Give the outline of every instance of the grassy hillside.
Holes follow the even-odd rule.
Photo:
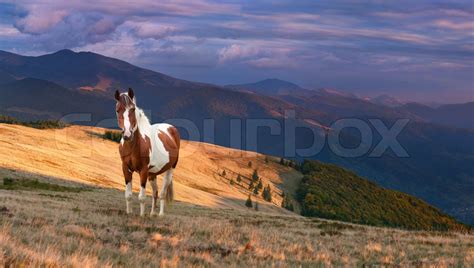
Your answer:
[[[467,231],[469,227],[461,224],[432,206],[415,197],[396,191],[385,189],[369,181],[358,176],[352,172],[331,164],[326,164],[316,161],[305,161],[300,170],[305,174],[297,191],[297,198],[302,206],[302,214],[306,216],[312,216],[378,226],[389,226],[410,229]]]
[[[294,185],[298,183],[302,176],[299,172],[279,164],[277,159],[269,158],[256,153],[230,149],[209,144],[189,141],[182,141],[179,164],[174,175],[176,198],[181,201],[192,203],[214,208],[230,208],[246,210],[245,201],[250,193],[253,201],[258,201],[260,211],[287,214],[295,214],[280,207],[283,190],[287,185]],[[121,161],[118,152],[118,143],[103,139],[106,129],[80,126],[70,126],[60,129],[39,129],[18,125],[0,123],[0,167],[55,177],[87,184],[124,190],[124,181],[121,169]],[[272,193],[272,202],[267,202],[262,197],[262,189],[257,196],[248,187],[253,171],[257,169],[263,186],[271,185]],[[134,173],[133,186],[134,192],[139,190],[139,176]],[[240,173],[241,180],[237,183],[237,178]],[[158,182],[161,183],[161,175]]]
[[[472,267],[474,263],[474,236],[457,233],[406,231],[357,225],[292,215],[258,212],[252,210],[220,209],[194,205],[186,202],[175,202],[164,217],[140,218],[138,214],[138,202],[135,195],[133,205],[134,215],[125,215],[123,208],[123,191],[77,183],[51,177],[0,168],[0,186],[8,178],[7,189],[0,187],[0,266],[91,267],[113,266],[138,267],[146,266],[183,267],[309,267],[332,266],[338,267],[375,266]]]
[[[105,129],[76,126],[70,126],[60,129],[40,129],[10,124],[0,124],[0,266],[204,266],[208,267],[237,266],[342,266],[381,265],[472,266],[474,262],[474,236],[458,232],[406,231],[396,229],[372,227],[315,218],[305,218],[281,208],[283,190],[293,195],[303,175],[271,157],[202,143],[183,141],[180,163],[175,173],[175,186],[177,201],[167,208],[165,217],[138,217],[138,178],[134,177],[133,215],[124,214],[123,178],[121,174],[117,143],[104,139]],[[313,191],[315,185],[308,185],[308,177],[324,170],[332,177],[345,177],[348,172],[334,166],[312,162],[301,167],[306,175],[301,186]],[[268,203],[260,195],[253,195],[247,187],[256,169],[264,187],[271,184],[272,200]],[[352,197],[353,211],[370,210],[389,199],[381,194],[363,203]],[[368,196],[380,188],[372,188],[355,179],[353,188],[368,191],[361,193]],[[245,201],[250,193],[253,203],[258,200],[259,210],[245,208]],[[343,196],[350,192],[340,190],[350,187],[341,183],[330,187]],[[323,193],[328,193],[333,202],[340,201],[328,187]],[[312,207],[303,201],[305,213]],[[328,202],[327,208],[334,209],[335,205]],[[147,210],[151,204],[148,196]]]
[[[289,215],[294,213],[281,208],[284,192],[293,197],[303,175],[292,168],[277,163],[281,160],[254,153],[230,149],[203,143],[183,141],[180,162],[175,174],[177,200],[214,208],[228,208],[246,210],[245,201],[250,194],[253,203],[258,202],[260,211],[285,214]],[[386,226],[428,230],[463,230],[462,226],[436,209],[411,196],[394,191],[386,190],[339,167],[315,162],[307,162],[301,169],[306,175],[300,186],[297,197],[302,205],[302,211],[304,216],[314,216],[379,226]],[[110,187],[123,190],[124,186],[117,143],[102,138],[118,138],[105,129],[79,126],[70,126],[60,129],[37,129],[16,125],[0,124],[0,140],[6,141],[15,140],[15,143],[1,142],[0,154],[8,157],[0,157],[0,167],[56,177],[97,186]],[[248,185],[252,184],[255,188],[259,183],[251,180],[256,169],[262,186],[257,195]],[[271,202],[264,200],[262,191],[269,184],[271,189]],[[138,191],[138,178],[135,173],[134,190]],[[296,213],[301,210],[297,205]]]

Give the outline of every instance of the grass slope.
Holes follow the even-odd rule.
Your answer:
[[[302,214],[306,216],[313,216],[378,226],[385,226],[424,230],[446,230],[467,231],[470,227],[459,223],[454,219],[441,212],[436,208],[415,197],[396,191],[386,189],[358,176],[354,173],[347,170],[331,164],[326,164],[316,161],[305,161],[300,169],[305,175],[297,192],[297,198],[302,205]]]
[[[287,166],[279,164],[279,160],[254,153],[230,149],[203,143],[183,141],[180,162],[175,174],[177,200],[214,208],[229,208],[246,210],[245,201],[250,193],[253,202],[257,201],[262,212],[289,214],[294,213],[281,208],[283,190],[293,196],[303,174]],[[105,139],[117,140],[118,135],[104,129],[79,126],[71,126],[61,129],[45,129],[41,130],[15,125],[0,124],[0,154],[6,156],[0,158],[0,167],[57,177],[98,186],[110,187],[123,190],[124,186],[117,143]],[[316,172],[316,177],[307,176],[301,185],[298,197],[303,206],[303,215],[314,216],[379,226],[386,226],[428,230],[464,230],[463,226],[418,199],[402,193],[382,189],[374,184],[336,166],[307,162],[302,171],[307,174]],[[272,193],[272,202],[263,201],[261,189],[258,195],[254,195],[248,186],[256,168],[264,186],[271,185]],[[138,177],[134,178],[134,191],[138,190]],[[237,178],[240,174],[241,182],[237,184]]]
[[[117,143],[104,139],[107,129],[79,126],[70,126],[60,129],[38,129],[17,125],[0,123],[0,167],[61,178],[65,180],[75,181],[97,186],[110,187],[124,191],[124,183]],[[176,198],[181,201],[197,204],[214,208],[225,208],[246,209],[245,201],[251,192],[248,187],[252,173],[256,168],[264,186],[270,183],[272,191],[272,202],[263,201],[261,193],[257,196],[252,195],[252,201],[258,201],[260,211],[287,214],[293,214],[280,207],[282,199],[281,195],[285,186],[298,183],[302,175],[293,169],[279,165],[277,159],[270,158],[267,162],[264,155],[236,150],[199,142],[183,141],[180,156],[180,160],[174,176]],[[139,180],[138,175],[134,173],[133,190],[138,192],[139,186]],[[242,181],[231,185],[230,180],[235,180],[240,173]],[[252,162],[252,167],[248,167],[248,162]],[[226,176],[221,175],[225,169]]]
[[[364,226],[292,215],[272,214],[250,210],[220,209],[198,206],[183,202],[175,202],[164,217],[139,218],[137,197],[133,199],[134,215],[125,215],[123,207],[123,192],[110,188],[96,187],[23,172],[0,169],[0,178],[7,177],[14,180],[41,181],[50,186],[37,188],[35,184],[26,183],[28,189],[0,189],[0,266],[92,267],[107,266],[223,267],[288,267],[348,266],[445,266],[472,267],[474,263],[474,236],[457,233],[408,231]],[[83,189],[87,191],[63,191],[67,189]]]

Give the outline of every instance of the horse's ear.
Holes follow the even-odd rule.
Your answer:
[[[134,100],[134,93],[132,88],[129,88],[128,90],[128,94],[131,99]]]
[[[117,90],[116,90],[115,94],[115,98],[118,102],[120,99],[120,92]]]

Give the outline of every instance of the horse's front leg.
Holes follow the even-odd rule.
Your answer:
[[[152,216],[156,215],[155,208],[156,210],[156,205],[158,196],[157,183],[156,175],[150,175],[148,179],[152,187],[152,205],[151,209],[150,216]]]
[[[132,193],[132,173],[126,165],[123,165],[122,167],[125,180],[125,185],[126,183],[125,189],[126,209],[126,213],[128,214],[132,213],[131,205]]]
[[[146,184],[148,176],[148,169],[143,169],[145,170],[140,171],[140,184],[141,186],[138,198],[140,203],[140,216],[144,216],[145,210],[146,192]]]

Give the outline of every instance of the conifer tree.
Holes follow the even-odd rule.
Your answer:
[[[259,189],[258,187],[255,187],[253,191],[254,194],[257,195],[258,195]]]
[[[264,189],[262,193],[262,195],[263,199],[269,202],[271,202],[272,199],[271,194],[271,189],[269,183]]]
[[[252,181],[256,182],[259,178],[257,170],[255,169],[252,175]]]
[[[237,183],[239,183],[240,185],[241,181],[241,176],[239,173],[236,179]]]
[[[249,194],[248,198],[245,203],[245,206],[249,208],[252,208],[252,203],[250,195]]]
[[[249,186],[249,190],[253,190],[254,186],[254,185],[253,181],[250,181]]]
[[[293,204],[291,200],[291,196],[289,194],[285,193],[284,193],[282,202],[281,206],[286,209],[292,211],[294,210]]]
[[[282,208],[286,208],[287,204],[287,196],[285,192],[282,192],[282,198],[283,196],[282,200],[281,205]]]
[[[292,202],[290,203],[289,204],[287,208],[288,210],[293,211],[294,211],[294,207]]]

